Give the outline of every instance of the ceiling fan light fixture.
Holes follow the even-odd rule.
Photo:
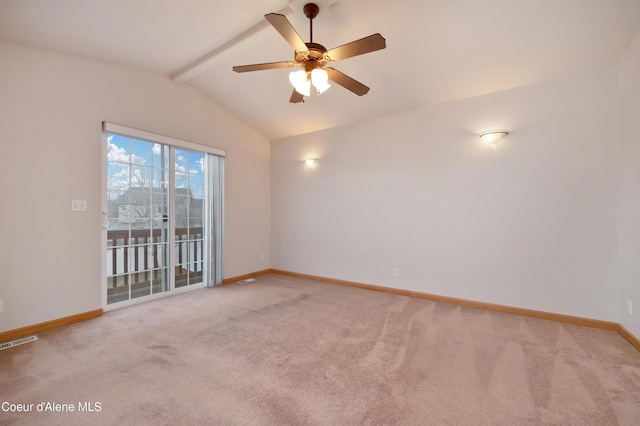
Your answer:
[[[311,73],[311,82],[317,90],[317,94],[319,95],[326,91],[331,86],[328,82],[328,75],[327,71],[321,68],[314,68]]]
[[[308,78],[307,72],[303,70],[297,70],[299,71],[294,71],[289,74],[289,79],[292,85],[298,93],[304,96],[310,96],[310,91],[311,83]]]

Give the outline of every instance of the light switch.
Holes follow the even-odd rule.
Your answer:
[[[74,211],[86,211],[87,209],[87,200],[71,200],[71,210]]]

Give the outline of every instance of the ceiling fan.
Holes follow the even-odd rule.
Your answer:
[[[238,66],[234,66],[233,70],[238,73],[300,66],[303,69],[289,73],[289,78],[294,88],[289,102],[293,103],[304,102],[304,97],[309,96],[312,83],[319,95],[330,87],[328,79],[360,96],[365,95],[370,88],[341,72],[331,67],[325,67],[328,63],[383,49],[386,47],[385,39],[378,33],[329,50],[323,46],[313,42],[313,19],[319,14],[319,7],[314,3],[309,3],[304,6],[303,11],[305,15],[310,21],[310,43],[305,43],[285,16],[281,14],[272,13],[265,15],[265,19],[275,28],[294,50],[294,61],[286,61]]]

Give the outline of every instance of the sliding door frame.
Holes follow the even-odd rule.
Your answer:
[[[169,165],[169,180],[172,187],[170,191],[170,206],[175,207],[175,154],[176,148],[205,153],[224,158],[226,154],[225,150],[154,133],[107,122],[102,122],[101,155],[102,186],[101,191],[101,221],[101,274],[102,306],[104,311],[112,310],[175,294],[180,292],[187,291],[205,286],[209,287],[220,283],[214,281],[210,283],[205,280],[215,280],[223,276],[221,270],[217,270],[211,273],[211,257],[214,251],[210,245],[214,243],[215,230],[211,229],[203,237],[203,243],[208,240],[211,244],[205,244],[203,264],[203,282],[199,285],[181,287],[175,288],[175,209],[170,210],[168,233],[169,238],[168,243],[169,251],[168,258],[169,264],[170,290],[154,294],[138,299],[131,299],[113,304],[108,304],[107,291],[107,261],[105,253],[107,245],[108,216],[107,195],[107,182],[108,178],[107,165],[108,134],[115,134],[170,146]],[[211,212],[206,208],[203,226],[207,229]],[[207,156],[205,156],[205,170],[207,174],[212,171],[208,170]],[[205,179],[205,192],[207,186],[210,179]],[[223,227],[223,217],[220,217],[220,227]],[[224,198],[224,188],[222,188],[221,200]],[[224,160],[221,167],[224,174]],[[221,247],[221,240],[215,244]],[[218,269],[222,269],[222,260]]]

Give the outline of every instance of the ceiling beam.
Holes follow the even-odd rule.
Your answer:
[[[198,76],[222,62],[234,54],[234,50],[246,48],[255,43],[262,31],[272,28],[268,21],[261,19],[258,23],[249,28],[195,61],[169,76],[174,83],[182,84]],[[287,15],[292,12],[291,7],[287,6],[276,13]]]

